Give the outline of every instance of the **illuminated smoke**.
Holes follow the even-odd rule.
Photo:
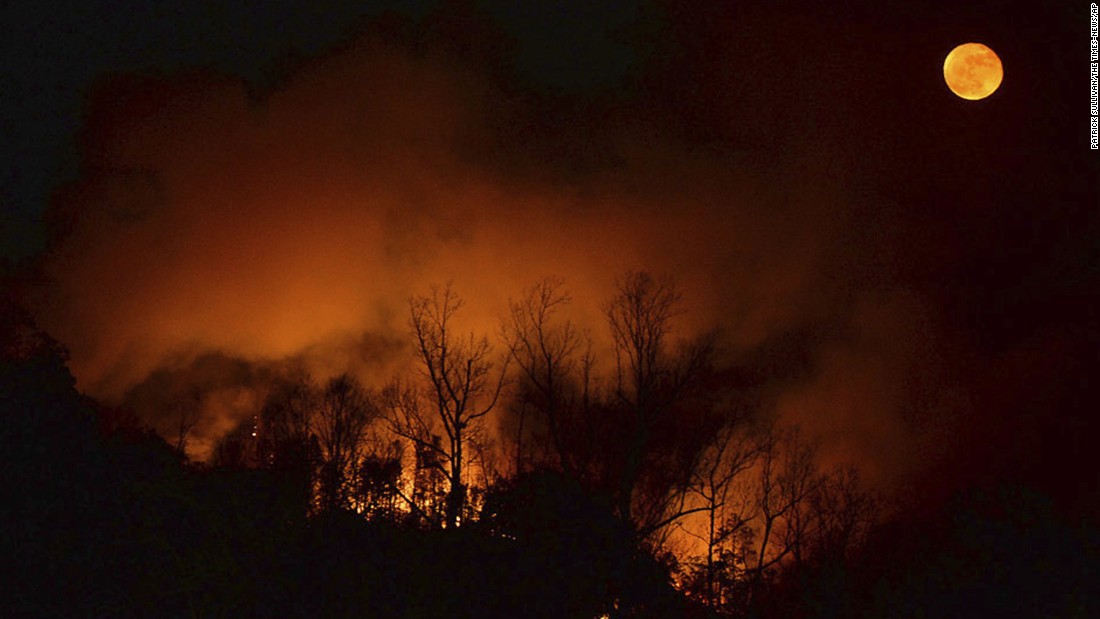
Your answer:
[[[59,232],[45,267],[52,281],[39,313],[44,325],[70,348],[79,388],[104,401],[133,405],[166,434],[173,426],[166,397],[197,384],[204,413],[192,449],[200,457],[254,407],[265,381],[295,363],[323,376],[349,369],[373,382],[405,367],[407,298],[448,280],[465,299],[467,325],[494,335],[507,301],[544,274],[562,275],[574,297],[577,321],[603,333],[599,307],[622,270],[643,268],[676,276],[684,292],[686,331],[720,324],[734,358],[748,358],[790,333],[808,334],[793,344],[810,367],[792,381],[790,368],[776,367],[774,395],[780,414],[828,440],[833,458],[862,461],[891,475],[920,457],[906,410],[929,399],[931,388],[911,385],[916,366],[938,368],[937,335],[919,296],[865,291],[867,248],[850,243],[855,209],[817,152],[778,159],[754,151],[714,153],[690,147],[675,135],[656,129],[643,101],[620,107],[592,102],[605,115],[598,132],[578,131],[570,114],[543,119],[544,102],[514,97],[475,70],[427,53],[414,54],[369,38],[299,68],[278,90],[257,99],[237,80],[204,73],[118,76],[101,80],[90,97],[82,140],[84,177],[59,191],[53,214]],[[544,121],[551,129],[525,131]]]

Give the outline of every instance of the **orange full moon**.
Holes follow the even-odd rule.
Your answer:
[[[945,81],[952,92],[963,99],[972,100],[979,100],[987,97],[997,90],[1003,78],[1003,69],[999,57],[988,47],[980,43],[971,42],[957,46],[946,56],[943,69]]]

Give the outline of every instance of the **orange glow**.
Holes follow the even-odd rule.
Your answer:
[[[756,347],[768,338],[846,311],[846,293],[817,286],[821,273],[844,272],[847,250],[837,233],[848,204],[829,196],[826,181],[807,189],[773,179],[806,176],[806,171],[767,170],[747,158],[742,165],[687,149],[670,139],[632,139],[629,128],[600,138],[617,163],[585,174],[547,173],[543,161],[521,162],[509,154],[530,147],[508,143],[486,120],[499,112],[495,88],[443,63],[376,45],[362,45],[307,65],[261,103],[250,100],[242,84],[217,76],[123,77],[101,83],[91,97],[83,137],[86,174],[59,193],[54,208],[70,230],[54,244],[45,268],[53,283],[39,312],[41,324],[69,347],[79,388],[108,403],[130,402],[166,433],[174,426],[137,388],[156,380],[202,383],[204,414],[189,445],[198,458],[249,414],[263,376],[293,362],[322,378],[349,370],[373,385],[408,367],[407,298],[449,280],[466,301],[461,327],[495,336],[509,300],[544,275],[561,275],[574,300],[569,317],[592,331],[599,356],[606,329],[600,308],[619,273],[632,268],[674,274],[684,295],[683,334],[720,325],[730,354]],[[235,379],[202,364],[229,364]]]

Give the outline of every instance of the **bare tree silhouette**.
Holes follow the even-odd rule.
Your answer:
[[[545,277],[527,290],[521,299],[510,301],[509,313],[502,325],[502,334],[519,374],[515,397],[510,408],[516,415],[515,471],[521,474],[527,461],[550,460],[545,462],[576,475],[581,467],[578,450],[569,448],[566,436],[571,426],[575,426],[577,417],[586,416],[591,398],[591,370],[593,363],[590,337],[568,320],[560,321],[557,314],[573,300],[563,289],[563,279],[559,277]],[[525,453],[525,441],[529,434],[534,444],[529,448],[532,453]],[[529,411],[538,414],[538,419],[528,420]]]
[[[487,337],[470,333],[463,337],[454,333],[454,317],[464,303],[448,284],[443,288],[433,287],[429,295],[410,299],[410,326],[423,381],[422,387],[402,388],[396,384],[389,389],[387,400],[391,425],[395,433],[411,441],[425,461],[427,467],[445,471],[448,484],[444,508],[444,523],[449,528],[460,526],[467,506],[466,449],[486,415],[497,405],[504,385],[508,358],[497,368],[491,359],[492,347]]]
[[[695,588],[704,601],[713,608],[726,604],[730,596],[723,584],[739,566],[728,564],[738,556],[738,545],[743,542],[751,520],[753,505],[751,494],[745,491],[747,484],[743,481],[762,454],[762,444],[743,416],[732,416],[715,434],[713,442],[702,455],[692,475],[691,492],[700,504],[706,517],[705,529],[701,534],[680,528],[704,544],[703,562],[700,566],[702,581],[695,584]]]
[[[750,598],[754,598],[761,585],[771,571],[791,554],[797,562],[803,555],[807,541],[809,524],[804,512],[810,498],[822,480],[816,469],[816,446],[803,442],[797,429],[778,430],[773,428],[764,437],[759,465],[755,502],[759,540],[755,560],[750,571]]]
[[[200,418],[202,399],[202,395],[197,388],[192,387],[173,400],[170,406],[178,420],[177,432],[175,444],[176,451],[181,457],[185,457],[190,437]]]
[[[692,392],[707,376],[713,351],[712,341],[708,336],[676,348],[670,340],[681,297],[672,279],[655,277],[645,271],[627,273],[618,280],[616,292],[603,308],[614,343],[615,365],[610,404],[622,413],[619,441],[623,447],[617,465],[616,511],[621,519],[633,524],[642,537],[658,532],[680,517],[700,509],[686,507],[685,502],[691,474],[704,447],[709,433],[707,402],[691,400]],[[672,418],[674,409],[685,414],[690,408],[694,416],[691,420]]]
[[[318,501],[321,511],[328,511],[350,507],[354,486],[354,481],[360,471],[366,451],[367,432],[370,425],[380,414],[375,395],[366,390],[353,378],[345,373],[329,380],[321,393],[314,419],[313,426],[320,452],[318,479]]]

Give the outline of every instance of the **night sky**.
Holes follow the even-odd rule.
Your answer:
[[[542,275],[561,274],[575,297],[576,319],[602,334],[599,308],[622,271],[639,267],[677,277],[685,295],[684,334],[718,325],[727,362],[759,368],[763,408],[823,440],[825,459],[858,463],[872,482],[891,489],[941,488],[985,478],[1020,480],[1041,488],[1066,505],[1097,510],[1098,299],[1100,155],[1088,148],[1088,2],[981,3],[643,2],[618,3],[396,2],[242,2],[238,3],[42,2],[3,6],[1,104],[4,122],[0,236],[4,276],[46,329],[68,347],[78,387],[97,399],[146,411],[155,427],[156,395],[196,384],[206,396],[195,455],[200,457],[255,406],[254,386],[291,359],[322,375],[347,370],[376,381],[405,366],[406,298],[449,279],[467,300],[469,325],[493,334],[508,300]],[[965,102],[943,85],[942,61],[955,44],[980,41],[999,53],[1005,81],[989,99]]]

